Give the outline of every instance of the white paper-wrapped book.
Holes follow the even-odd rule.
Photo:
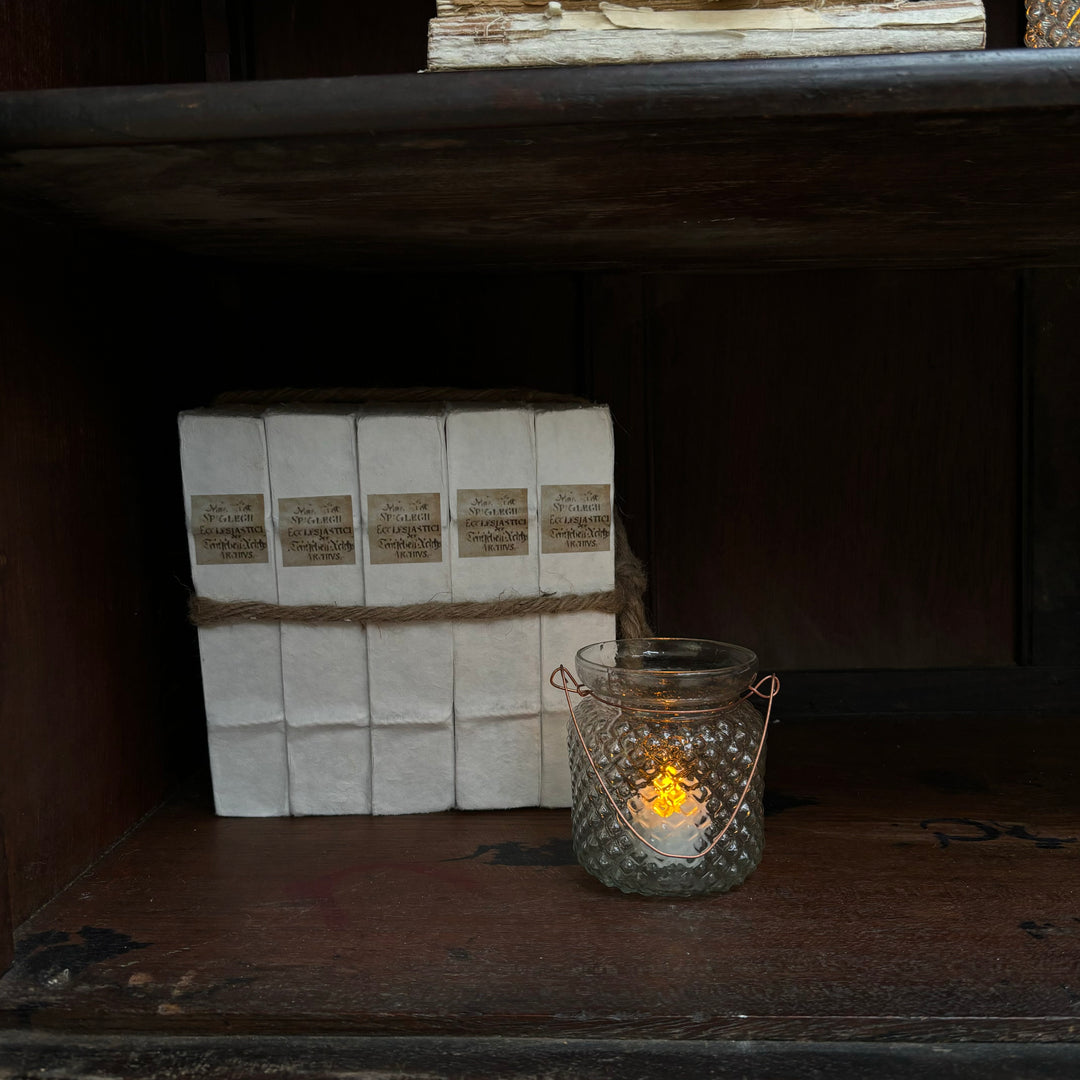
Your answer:
[[[483,601],[539,595],[537,540],[535,439],[532,410],[527,407],[456,406],[447,413],[446,433],[451,509],[451,586],[454,600]],[[454,623],[456,803],[460,809],[487,809],[537,805],[539,800],[541,723],[539,616]]]
[[[986,22],[983,0],[889,0],[885,2],[755,3],[744,0],[712,5],[701,4],[693,11],[671,3],[677,10],[601,2],[587,5],[538,4],[517,0],[505,6],[490,0],[480,3],[443,1],[440,11],[454,10],[429,21],[428,69],[434,71],[493,68],[656,63],[660,62],[969,50],[985,48]]]
[[[363,505],[363,548],[369,605],[394,605],[450,601],[450,558],[445,543],[448,520],[446,456],[443,409],[372,408],[362,412],[356,429]],[[453,626],[447,622],[419,622],[402,625],[372,625],[367,636],[373,760],[373,811],[380,814],[418,813],[450,809],[454,804],[454,691]]]
[[[613,478],[614,450],[611,416],[607,408],[566,405],[536,410],[535,419],[539,520],[539,576],[541,593],[546,596],[563,596],[610,591],[614,588]],[[566,738],[569,714],[564,693],[552,686],[547,675],[561,664],[573,670],[575,653],[587,644],[615,639],[615,617],[609,613],[587,612],[541,615],[542,766],[541,806],[570,806],[571,792]]]
[[[357,477],[354,409],[330,406],[298,407],[268,409],[265,415],[275,522],[274,542],[281,605],[364,604],[365,594],[362,561],[357,550],[360,495]],[[371,807],[370,745],[365,628],[354,624],[303,624],[283,621],[280,626],[291,811],[299,815],[367,813]]]
[[[271,537],[271,501],[264,422],[254,410],[191,410],[179,416],[180,451],[193,584],[199,595],[225,600],[253,600],[274,604],[279,600]],[[281,675],[280,629],[275,622],[201,627],[198,634],[215,804],[220,815],[273,816],[289,813],[286,743]]]

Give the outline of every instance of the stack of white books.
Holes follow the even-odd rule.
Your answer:
[[[294,606],[392,606],[605,592],[614,588],[613,443],[610,413],[602,406],[457,405],[356,407],[310,406],[191,410],[178,418],[193,581],[199,596]],[[250,622],[198,629],[216,808],[223,815],[402,814],[447,810],[570,805],[566,700],[548,684],[548,674],[588,643],[615,638],[614,615],[585,612],[482,620],[350,623]]]

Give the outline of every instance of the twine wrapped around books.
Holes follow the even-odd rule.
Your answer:
[[[342,623],[365,625],[391,625],[426,621],[493,620],[547,614],[567,614],[592,611],[616,615],[619,637],[638,638],[651,636],[643,599],[648,580],[642,562],[631,551],[623,522],[617,513],[613,515],[615,554],[615,589],[585,594],[514,597],[490,601],[435,601],[395,606],[331,605],[283,605],[243,600],[224,600],[192,596],[189,609],[191,622],[198,627],[211,627],[255,621],[314,625]],[[419,387],[403,389],[369,388],[274,389],[224,392],[215,398],[214,406],[377,402],[381,403],[462,402],[588,403],[585,399],[570,395],[516,388],[477,390],[443,387]]]
[[[465,601],[433,602],[395,606],[282,605],[243,600],[229,601],[193,596],[190,603],[190,621],[199,628],[258,621],[285,622],[312,625],[342,623],[390,625],[426,621],[491,620],[547,614],[564,614],[593,611],[617,615],[619,637],[627,638],[649,637],[651,633],[645,614],[643,600],[647,579],[643,565],[630,549],[621,519],[615,514],[615,588],[607,592],[554,596],[516,597],[490,601]]]

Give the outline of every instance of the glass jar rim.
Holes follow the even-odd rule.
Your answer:
[[[691,679],[704,676],[737,678],[757,670],[758,656],[746,647],[710,639],[671,637],[651,637],[636,639],[620,639],[590,644],[578,650],[576,657],[578,663],[608,671],[618,670],[628,675],[639,669],[643,676]],[[674,660],[680,659],[701,661],[694,664],[645,664],[653,658]],[[631,665],[622,664],[620,660],[640,661]]]
[[[757,671],[757,655],[745,647],[707,639],[654,637],[600,642],[580,648],[575,657],[578,677],[599,700],[631,709],[701,711],[725,707],[739,697],[750,684]]]

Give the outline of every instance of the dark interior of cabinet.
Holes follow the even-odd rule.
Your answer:
[[[1068,407],[1057,392],[1039,391],[1039,474],[1032,482],[1028,431],[1032,380],[1044,380],[1037,327],[1024,332],[1026,281],[1008,271],[650,275],[330,275],[169,257],[150,247],[25,228],[4,291],[3,443],[5,504],[21,508],[5,525],[4,640],[20,643],[5,680],[3,728],[11,770],[4,807],[15,922],[24,919],[201,760],[203,735],[194,633],[184,620],[189,587],[174,415],[228,390],[296,386],[521,386],[593,397],[611,403],[617,429],[619,502],[633,543],[651,569],[650,606],[657,633],[733,639],[755,647],[765,668],[789,673],[788,715],[848,711],[812,679],[859,675],[880,689],[865,711],[896,712],[897,678],[925,687],[923,709],[956,712],[988,707],[971,686],[991,680],[1001,708],[1054,707],[1020,675],[1069,664],[1068,542],[1072,533]],[[1047,273],[1034,279],[1055,302],[1066,308],[1075,278]],[[1034,551],[1023,533],[1024,509],[1056,517]]]
[[[887,899],[893,878],[927,872],[926,821],[951,821],[958,835],[933,850],[1010,852],[976,906],[990,920],[1016,874],[1036,884],[988,944],[1017,962],[1048,939],[1055,985],[994,986],[967,1003],[985,1018],[1006,1005],[1020,1015],[1007,1037],[1069,1037],[1038,1018],[1070,1012],[1068,913],[1052,859],[1070,857],[1069,769],[1053,771],[1076,737],[1056,716],[1075,715],[1080,694],[1078,410],[1072,339],[1080,273],[970,260],[952,270],[947,243],[933,270],[838,266],[845,243],[867,256],[874,238],[840,240],[820,269],[691,272],[639,263],[631,270],[528,269],[519,245],[510,273],[485,254],[484,269],[420,272],[420,247],[395,272],[284,261],[201,256],[65,223],[41,224],[25,205],[5,219],[0,285],[0,501],[18,511],[0,517],[0,836],[0,971],[20,924],[25,959],[73,942],[44,941],[57,917],[76,932],[82,892],[61,890],[131,827],[194,777],[195,796],[153,819],[147,833],[106,860],[93,886],[130,913],[150,899],[123,884],[168,873],[169,851],[189,829],[211,838],[188,849],[191,875],[284,845],[296,858],[329,835],[318,822],[280,823],[280,833],[258,842],[249,823],[213,822],[200,787],[204,733],[195,636],[184,615],[190,590],[174,416],[227,390],[282,387],[519,386],[581,395],[611,404],[616,426],[618,499],[633,546],[650,569],[649,610],[657,632],[740,640],[784,677],[776,811],[828,803],[838,790],[881,789],[880,806],[821,810],[817,845],[800,854],[799,821],[780,829],[777,866],[791,872],[834,856],[849,887],[870,867]],[[57,1],[2,9],[4,89],[408,72],[422,66],[427,2],[369,12],[363,5],[115,0],[104,6]],[[441,844],[439,859],[465,859],[467,842],[549,844],[550,815],[468,826]],[[366,820],[345,826],[313,876],[350,874],[350,845],[376,844],[391,863],[397,839]],[[172,946],[186,951],[192,911],[212,912],[243,872],[173,896]],[[966,863],[950,870],[927,922],[942,943],[982,870]],[[1018,46],[1022,12],[997,0],[989,5],[991,45]],[[801,1038],[812,1029],[750,1023],[690,1036]],[[427,958],[432,987],[451,987],[459,940]],[[59,1006],[54,1026],[91,1024],[119,966],[80,1016]],[[619,957],[594,955],[584,990],[610,987]],[[300,1031],[356,1030],[323,1002]],[[850,823],[876,854],[868,861],[827,839]],[[818,935],[814,990],[833,962],[840,931]],[[287,894],[263,930],[284,942],[289,904],[329,902]],[[740,954],[748,972],[767,961],[780,987],[785,959],[753,945]],[[781,876],[762,880],[780,932],[788,887]],[[825,1037],[901,1037],[916,1030],[868,1024]],[[560,868],[566,920],[579,918],[570,868]],[[244,944],[233,957],[234,1013],[242,1013]],[[874,992],[869,965],[844,985],[852,998]],[[830,919],[834,896],[806,909],[804,927]],[[945,965],[934,1007],[945,1017],[952,991]],[[548,1019],[548,1034],[588,1034],[587,1028]],[[241,906],[217,928],[228,936],[247,918]],[[394,869],[397,888],[433,870]],[[1012,772],[1008,747],[1022,729],[1022,760]],[[552,967],[543,991],[556,1004],[562,990]],[[573,207],[553,211],[574,240]],[[518,958],[513,919],[501,946]],[[904,837],[879,846],[893,817]],[[911,973],[910,1010],[926,1006]],[[275,969],[280,1017],[288,980]],[[785,1008],[809,1009],[796,986]],[[656,908],[635,914],[647,934]],[[1035,807],[1047,832],[1022,819]],[[995,1038],[987,1021],[967,1035]],[[931,1024],[918,1037],[951,1037]],[[528,1033],[520,1014],[505,1031]],[[948,204],[962,218],[971,200]],[[663,1033],[688,1034],[668,1019]]]

